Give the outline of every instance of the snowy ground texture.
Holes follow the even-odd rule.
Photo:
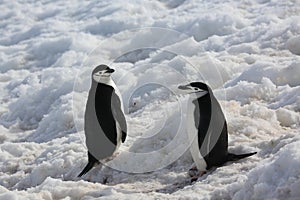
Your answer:
[[[20,1],[2,0],[0,7],[0,199],[179,199],[300,199],[300,18],[300,0],[201,0],[109,1]],[[229,150],[235,153],[257,151],[258,155],[215,169],[191,184],[187,172],[193,163],[189,151],[175,151],[181,148],[179,140],[187,133],[177,125],[186,119],[180,111],[179,97],[174,92],[177,84],[186,83],[192,80],[204,81],[211,85],[225,112],[229,128]],[[95,168],[80,180],[77,176],[87,162],[82,128],[84,107],[90,83],[90,71],[99,63],[109,64],[115,69],[114,78],[123,96],[129,130],[127,140],[120,150],[119,160],[110,167]],[[126,151],[138,155],[150,153],[142,159],[138,156],[127,156]],[[160,156],[169,156],[166,163]],[[151,152],[161,153],[152,156]]]

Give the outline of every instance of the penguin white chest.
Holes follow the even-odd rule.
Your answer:
[[[124,111],[122,97],[120,92],[116,86],[113,80],[110,80],[109,83],[114,89],[117,96],[119,97],[121,106],[121,110],[123,113],[124,115]],[[117,148],[119,147],[121,143],[122,129],[119,123],[117,122],[119,121],[116,121],[116,125],[117,139]]]
[[[198,127],[196,127],[196,124],[199,124],[199,122],[195,123],[195,112],[200,112],[196,107],[191,98],[189,98],[188,104],[187,121],[188,121],[187,125],[187,129],[190,147],[190,151],[193,159],[195,163],[198,170],[201,171],[206,171],[207,164],[206,163],[203,157],[200,152],[200,150],[198,142]]]

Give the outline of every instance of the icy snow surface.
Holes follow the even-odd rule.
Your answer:
[[[1,199],[122,199],[300,199],[300,31],[300,0],[206,0],[102,1],[20,1],[2,0],[0,6],[0,194]],[[258,155],[212,170],[192,184],[186,171],[194,164],[187,148],[184,108],[185,97],[177,94],[176,85],[194,80],[208,82],[223,107],[229,127],[229,151],[239,153],[257,151]],[[115,160],[103,167],[96,167],[80,180],[77,176],[87,162],[83,128],[83,114],[90,83],[90,72],[96,64],[106,63],[116,70],[113,77],[122,94],[128,123],[128,137]]]

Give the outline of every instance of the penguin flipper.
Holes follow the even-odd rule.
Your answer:
[[[236,154],[228,153],[227,160],[228,161],[235,161],[248,157],[253,155],[257,153],[258,152],[251,152],[253,153],[249,153],[237,155]]]
[[[127,135],[127,133],[123,131],[122,132],[122,138],[121,139],[123,144],[125,142]]]
[[[122,139],[122,143],[124,143],[127,135],[127,128],[126,119],[123,112],[121,107],[122,107],[120,98],[118,96],[115,92],[113,92],[112,97],[112,109],[113,115],[115,119],[118,123],[119,127],[121,130],[122,134],[121,139]]]
[[[92,169],[95,165],[99,163],[99,162],[89,151],[88,153],[88,163],[82,171],[78,176],[79,177],[83,176],[85,174]]]

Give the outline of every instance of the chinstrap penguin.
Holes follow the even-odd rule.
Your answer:
[[[193,159],[199,172],[198,176],[200,176],[213,167],[218,167],[229,161],[235,161],[256,154],[256,152],[237,155],[228,152],[228,138],[227,123],[220,105],[212,92],[211,88],[203,82],[193,82],[189,84],[178,86],[178,89],[182,90],[190,95],[188,103],[188,134],[191,141],[190,151]]]
[[[124,143],[127,135],[127,129],[121,96],[116,86],[111,77],[114,70],[105,65],[99,65],[92,71],[92,82],[87,101],[84,119],[84,130],[86,138],[86,145],[88,149],[88,163],[81,173],[77,176],[80,177],[85,174],[102,160],[111,157],[117,149],[121,143]]]

